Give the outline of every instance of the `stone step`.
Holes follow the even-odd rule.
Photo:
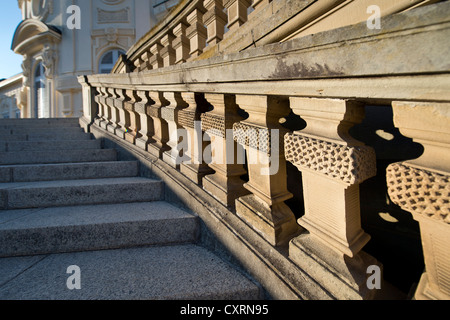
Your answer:
[[[239,300],[253,300],[261,298],[259,287],[237,271],[233,267],[202,247],[192,244],[162,246],[96,251],[21,257],[0,259],[0,299],[5,300]],[[80,289],[70,290],[66,283],[72,283],[70,278],[73,273],[68,266],[77,266],[79,271]]]
[[[79,126],[79,118],[52,118],[50,119],[0,119],[0,129],[16,127],[66,127]]]
[[[145,202],[162,200],[163,194],[163,183],[160,181],[138,177],[127,177],[123,178],[111,178],[78,180],[49,181],[0,183],[0,209],[16,209],[49,207],[115,203]]]
[[[82,152],[79,150],[59,150],[50,152],[46,151],[34,151],[12,152],[0,152],[0,165],[25,164],[39,164],[62,163],[86,162],[115,161],[117,158],[117,152],[113,149],[94,149],[92,150],[83,150]]]
[[[163,245],[191,242],[197,241],[198,227],[197,217],[179,209],[165,202],[152,202],[96,205],[15,210],[7,210],[0,213],[0,257],[6,257],[84,251],[124,248],[149,245]]]
[[[8,166],[0,166],[0,183],[11,182],[22,182],[45,181],[68,180],[93,179],[121,177],[133,177],[138,175],[138,161],[109,161],[107,162],[96,162],[74,163],[50,164],[18,165]]]
[[[23,126],[23,128],[13,127],[14,128],[2,129],[0,127],[0,135],[3,136],[13,135],[15,134],[20,135],[25,134],[29,135],[42,134],[46,134],[50,133],[56,135],[71,133],[77,133],[84,132],[82,128],[78,126],[78,127],[73,126],[69,127],[33,127]]]
[[[59,141],[53,140],[51,141],[20,141],[0,142],[0,152],[10,152],[33,151],[43,151],[66,150],[71,150],[80,149],[84,150],[91,149],[101,149],[101,140],[75,140]]]
[[[92,135],[90,133],[86,133],[81,131],[73,132],[60,132],[59,134],[55,134],[49,131],[35,134],[25,134],[27,133],[16,134],[0,135],[0,142],[21,141],[49,141],[47,140],[55,141],[78,140],[88,140],[92,139]]]

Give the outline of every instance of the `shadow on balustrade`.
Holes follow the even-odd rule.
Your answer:
[[[383,265],[383,271],[384,279],[402,291],[409,297],[413,294],[424,268],[423,256],[419,226],[410,213],[393,204],[388,197],[386,178],[386,169],[389,164],[400,161],[419,157],[423,152],[423,147],[409,138],[403,136],[393,124],[393,115],[391,106],[370,106],[365,107],[366,116],[363,122],[350,130],[350,134],[355,138],[374,148],[377,156],[377,175],[360,184],[361,220],[363,229],[372,237],[363,250],[378,259]]]

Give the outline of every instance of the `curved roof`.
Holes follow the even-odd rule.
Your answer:
[[[39,20],[33,19],[28,19],[21,22],[17,27],[13,37],[11,49],[16,53],[21,54],[26,54],[26,48],[30,45],[41,43],[50,42],[59,42],[61,39],[61,31],[57,28],[53,26],[48,25],[43,22]]]

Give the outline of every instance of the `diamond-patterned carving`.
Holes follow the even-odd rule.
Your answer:
[[[291,162],[300,170],[305,169],[318,172],[349,185],[360,183],[365,180],[376,175],[376,159],[374,150],[370,147],[366,146],[350,147],[327,141],[317,139],[293,133],[289,133],[285,135],[285,154],[286,160]]]
[[[398,163],[395,163],[388,166],[387,171],[387,183],[389,195],[392,201],[403,209],[410,212],[425,215],[444,222],[450,225],[450,176],[436,173]]]

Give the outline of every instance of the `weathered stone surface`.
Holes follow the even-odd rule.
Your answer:
[[[126,203],[68,207],[45,208],[37,211],[33,209],[27,209],[28,213],[18,218],[14,210],[2,212],[2,217],[8,221],[1,224],[0,231],[0,257],[32,255],[117,248],[136,246],[195,242],[198,230],[197,220],[194,216],[175,207],[165,202],[146,202],[142,203]]]
[[[113,178],[81,180],[51,181],[28,182],[16,183],[0,184],[1,199],[3,204],[2,209],[8,209],[31,208],[50,206],[62,206],[92,204],[128,202],[141,202],[159,200],[163,193],[161,182],[143,178],[135,177],[127,177],[123,178]]]
[[[58,254],[42,257],[39,262],[25,272],[18,274],[25,268],[18,265],[19,261],[26,265],[32,261],[23,261],[24,258],[16,258],[0,259],[1,269],[12,275],[9,282],[0,288],[0,299],[63,300],[167,300],[241,299],[246,300],[260,298],[259,288],[239,273],[232,267],[205,249],[194,245],[183,245],[181,246],[170,246],[109,250],[62,254]],[[68,290],[66,284],[67,276],[66,269],[75,262],[80,266],[82,274],[81,283],[81,290]]]

